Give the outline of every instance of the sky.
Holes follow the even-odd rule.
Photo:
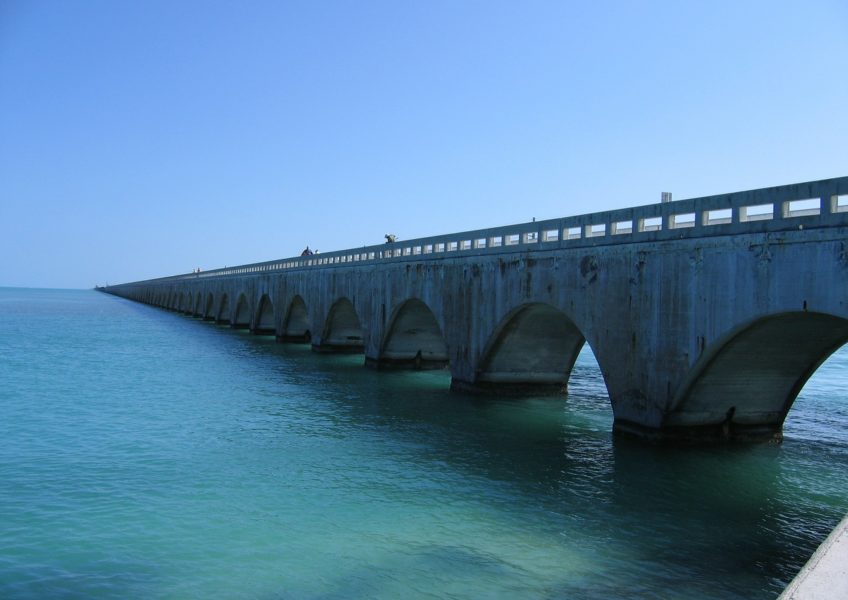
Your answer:
[[[848,175],[848,1],[832,0],[582,2],[423,1],[222,2],[218,1],[0,0],[0,286],[86,288],[298,255],[306,245],[325,252],[381,243],[386,232],[406,239],[654,203],[665,190],[679,199]]]

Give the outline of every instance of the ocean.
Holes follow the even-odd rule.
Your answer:
[[[92,291],[0,288],[0,598],[635,598],[775,598],[848,510],[848,352],[844,347],[819,368],[788,413],[783,444],[662,447],[613,436],[610,402],[593,355],[585,348],[573,370],[568,396],[510,399],[451,393],[448,372],[380,372],[365,368],[362,355],[329,355]]]

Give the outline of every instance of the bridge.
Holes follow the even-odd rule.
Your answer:
[[[649,205],[264,262],[105,287],[105,292],[294,343],[310,343],[316,352],[363,352],[366,364],[379,368],[449,368],[452,389],[513,394],[564,393],[578,352],[588,342],[603,374],[613,411],[615,430],[658,440],[779,439],[785,417],[805,382],[825,359],[848,340],[848,177],[830,179]]]

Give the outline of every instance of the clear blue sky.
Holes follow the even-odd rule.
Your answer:
[[[307,244],[324,252],[380,242],[387,231],[403,239],[656,202],[661,191],[673,191],[675,199],[846,175],[848,171],[848,4],[845,0],[657,2],[397,2],[159,2],[0,0],[0,286],[88,287],[295,255]]]

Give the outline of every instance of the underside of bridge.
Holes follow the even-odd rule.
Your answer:
[[[307,343],[311,341],[310,325],[307,310],[304,300],[299,296],[295,296],[291,303],[283,323],[282,332],[278,337],[278,341],[289,342]]]
[[[660,431],[655,432],[664,439],[682,438],[689,440],[704,438],[739,439],[780,439],[784,421],[791,406],[808,379],[825,360],[848,341],[848,320],[826,314],[810,312],[790,312],[763,318],[735,329],[707,348],[676,396],[672,408],[666,415]],[[630,424],[616,422],[616,429],[633,431],[634,427]]]
[[[267,294],[262,296],[259,304],[259,308],[253,333],[261,335],[275,335],[274,311],[274,307],[272,302]]]
[[[235,314],[231,324],[232,327],[238,329],[247,329],[250,325],[251,313],[248,301],[245,295],[241,294],[237,301]]]
[[[335,352],[358,353],[363,352],[363,333],[360,321],[352,304],[347,298],[342,298],[333,305],[329,312],[320,344],[313,344],[313,349],[319,352]]]
[[[367,364],[381,368],[439,369],[448,365],[448,350],[441,330],[432,312],[424,302],[416,299],[411,299],[402,304],[396,312],[383,344],[379,357],[376,361],[367,360]]]
[[[216,317],[216,322],[222,324],[230,324],[229,302],[228,295],[224,293],[221,297],[220,304]]]
[[[547,304],[535,303],[524,305],[510,313],[496,330],[477,371],[476,380],[470,384],[456,381],[451,387],[472,391],[514,394],[552,394],[565,393],[573,365],[585,341],[584,337],[575,325],[563,312]]]
[[[203,315],[204,320],[213,320],[215,316],[213,312],[214,306],[214,298],[212,293],[208,293],[205,307],[202,317]]]

